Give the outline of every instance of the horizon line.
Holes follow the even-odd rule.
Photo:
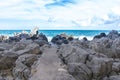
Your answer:
[[[92,31],[97,30],[99,29],[97,29],[39,29],[39,31],[42,30],[57,30],[55,31],[62,30],[82,30],[80,31],[84,30],[82,31],[87,30],[89,31],[94,30]],[[31,29],[0,29],[0,31],[3,30],[19,30],[24,31],[25,30],[26,31],[33,30]],[[103,29],[105,30],[101,29],[99,30],[108,31],[115,30],[120,31],[120,28],[119,30],[115,29]]]

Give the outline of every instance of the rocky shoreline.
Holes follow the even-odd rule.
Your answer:
[[[83,38],[82,40],[76,39],[74,37],[65,35],[66,34],[60,34],[53,37],[51,41],[54,46],[51,45],[47,38],[44,34],[40,33],[36,30],[31,33],[22,32],[12,37],[8,37],[2,36],[0,38],[0,80],[120,80],[120,33],[118,33],[118,31],[113,30],[108,34],[102,33],[95,36],[91,41],[87,40],[87,38]]]

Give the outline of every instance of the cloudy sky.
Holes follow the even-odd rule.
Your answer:
[[[0,0],[0,29],[30,29],[34,27],[34,26],[38,26],[41,29],[82,29],[104,29],[119,29],[120,31],[120,0]]]

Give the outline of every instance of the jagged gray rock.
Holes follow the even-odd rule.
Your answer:
[[[27,80],[29,77],[31,72],[30,69],[32,65],[33,65],[36,60],[37,62],[38,56],[34,54],[26,54],[21,56],[16,60],[15,64],[16,62],[15,68],[13,70],[13,75],[15,79],[16,80]]]
[[[84,49],[76,47],[69,44],[66,44],[67,45],[63,44],[59,50],[59,53],[58,54],[59,54],[59,56],[61,59],[65,59],[62,61],[65,62],[67,65],[68,63],[80,63],[81,62],[81,63],[85,63],[86,62],[86,59],[89,53],[86,51]],[[65,60],[65,61],[64,60]]]
[[[15,64],[15,62],[18,57],[18,55],[13,52],[9,52],[5,53],[4,52],[1,56],[0,54],[0,70],[4,70],[12,68]]]
[[[91,61],[87,63],[87,65],[91,70],[93,74],[93,79],[100,80],[107,75],[109,75],[112,71],[112,63],[113,65],[112,59],[104,58],[93,57]]]
[[[27,44],[25,47],[24,43],[23,45],[25,48],[24,47],[23,49],[22,44],[20,44],[21,46],[18,47],[18,48],[16,46],[15,49],[17,48],[17,51],[15,52],[19,55],[26,54],[30,53],[28,54],[41,54],[42,53],[38,44],[34,43],[30,43],[32,44]]]
[[[65,41],[61,43],[61,39],[59,39],[58,43],[60,43],[60,45],[53,45],[51,46],[48,42],[46,36],[43,34],[39,34],[35,32],[34,36],[30,36],[30,38],[26,39],[23,34],[21,37],[22,39],[17,38],[19,37],[12,37],[17,41],[5,42],[4,41],[0,42],[0,79],[7,80],[119,80],[120,78],[120,34],[116,31],[111,31],[108,35],[102,34],[96,38],[90,41],[85,38],[81,40],[74,39],[70,38],[70,41],[67,36],[63,35],[61,35],[62,40],[66,38],[66,40],[70,42],[66,44],[62,44],[62,43],[67,42]],[[60,38],[58,35],[57,37]],[[56,38],[55,40],[56,43]]]
[[[119,35],[118,31],[114,30],[112,30],[112,32],[111,30],[107,36],[109,38],[113,40],[119,37]]]
[[[76,80],[92,80],[92,71],[87,67],[88,66],[82,63],[71,63],[69,64],[68,65],[68,72],[72,75],[73,75]]]

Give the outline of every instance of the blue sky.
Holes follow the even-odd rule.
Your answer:
[[[0,29],[31,29],[35,26],[37,26],[41,29],[78,29],[82,30],[85,29],[89,30],[90,29],[100,29],[102,30],[107,29],[105,30],[112,29],[119,29],[120,31],[120,0],[0,0]]]

